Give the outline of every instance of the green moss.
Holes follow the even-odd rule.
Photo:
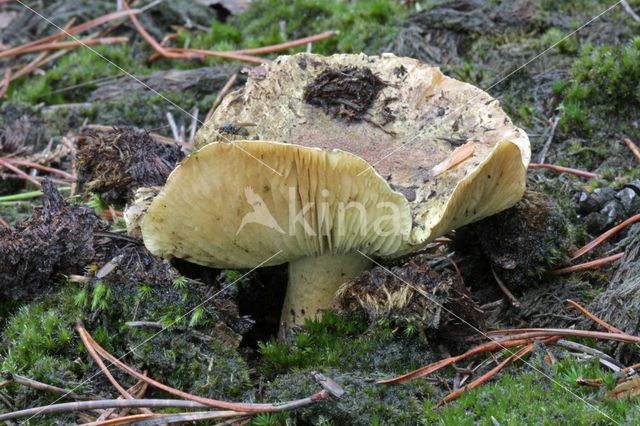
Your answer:
[[[253,1],[248,10],[237,17],[232,22],[224,24],[214,21],[208,34],[199,33],[195,36],[183,31],[177,45],[181,44],[189,37],[191,47],[215,50],[228,50],[260,47],[283,42],[331,30],[341,31],[339,36],[314,43],[313,52],[328,55],[341,52],[347,53],[370,52],[375,51],[387,43],[399,29],[399,22],[410,13],[397,2],[386,0],[376,0],[372,1],[356,0],[345,1],[303,0],[288,1],[282,0]],[[290,54],[307,50],[305,45],[276,54]],[[281,31],[280,22],[286,22],[286,35]],[[222,60],[208,59],[209,63],[218,63]]]
[[[97,87],[95,80],[122,73],[122,69],[133,74],[145,74],[151,71],[134,53],[128,43],[117,45],[96,46],[91,49],[86,48],[76,49],[63,56],[42,76],[23,78],[12,84],[8,92],[9,99],[16,101],[24,101],[34,104],[42,102],[49,104],[76,102],[86,101],[86,97],[89,92]],[[83,86],[72,91],[60,92],[56,93],[58,90],[79,84]]]
[[[538,372],[525,372],[519,375],[512,370],[503,376],[496,382],[487,384],[464,393],[458,400],[435,411],[430,410],[432,403],[426,402],[423,422],[430,424],[492,425],[492,417],[502,425],[533,424],[574,424],[581,425],[604,424],[632,424],[640,420],[640,401],[635,401],[630,403],[611,401],[601,402],[599,392],[592,388],[577,385],[574,380],[580,376],[584,378],[605,378],[605,382],[611,382],[612,375],[602,369],[595,363],[579,363],[571,358],[557,364],[546,378]],[[545,367],[538,367],[544,371]]]
[[[560,129],[588,135],[596,128],[600,131],[604,129],[620,130],[623,123],[634,118],[640,105],[640,37],[635,37],[624,45],[618,46],[595,46],[588,44],[583,47],[578,58],[573,63],[570,73],[571,81],[565,84],[562,91],[564,96],[561,109]],[[556,83],[555,90],[560,91],[560,85]]]

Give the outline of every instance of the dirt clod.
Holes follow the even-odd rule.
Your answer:
[[[386,84],[376,76],[366,67],[361,70],[355,67],[344,67],[339,69],[328,69],[319,74],[304,90],[303,100],[309,104],[322,107],[325,112],[336,118],[346,121],[358,121],[362,119],[375,100],[379,92]]]
[[[170,173],[184,156],[181,150],[178,146],[164,144],[155,141],[145,132],[123,126],[107,133],[87,132],[77,157],[78,184],[87,190],[100,194],[102,200],[106,203],[125,204],[130,198],[138,187],[162,186]]]
[[[0,294],[4,297],[20,300],[32,300],[48,290],[56,276],[80,269],[95,256],[93,233],[103,228],[99,218],[91,208],[81,204],[68,204],[62,198],[52,182],[44,180],[43,186],[44,195],[42,208],[36,208],[31,218],[17,225],[15,229],[0,229]]]
[[[391,274],[386,268],[376,267],[345,283],[338,291],[336,301],[340,307],[364,310],[372,322],[382,319],[396,320],[441,332],[454,324],[459,324],[461,318],[467,323],[477,325],[482,322],[482,314],[470,296],[469,290],[458,281],[454,273],[448,270],[437,272],[429,267],[427,255],[419,255],[403,265],[391,268]]]

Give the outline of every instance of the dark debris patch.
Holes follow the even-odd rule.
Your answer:
[[[418,326],[425,331],[429,330],[443,332],[454,327],[462,332],[460,319],[464,319],[465,323],[477,326],[483,321],[482,313],[470,296],[469,289],[460,283],[453,272],[447,270],[436,272],[428,266],[429,256],[418,255],[402,266],[391,267],[391,274],[387,268],[375,267],[344,284],[337,293],[336,299],[338,307],[365,311],[371,321],[385,319]],[[452,317],[451,312],[457,315]]]
[[[53,184],[45,179],[43,183],[43,207],[34,209],[33,217],[19,224],[13,229],[0,229],[0,294],[5,297],[17,300],[32,300],[48,291],[54,277],[77,271],[93,259],[95,252],[93,234],[97,231],[102,231],[104,227],[99,218],[91,208],[81,204],[69,204],[65,202]]]
[[[384,81],[374,75],[370,69],[365,67],[361,70],[355,67],[344,67],[339,69],[326,69],[321,73],[304,89],[303,100],[308,104],[320,107],[328,114],[335,118],[347,121],[357,121],[362,120],[364,115],[372,105],[378,95],[379,91],[387,85]]]
[[[180,147],[154,141],[146,132],[126,127],[121,127],[106,133],[88,132],[84,134],[79,143],[80,149],[77,155],[77,166],[78,184],[85,189],[99,194],[104,202],[110,204],[124,205],[133,195],[136,189],[140,187],[162,186],[170,173],[184,156]]]

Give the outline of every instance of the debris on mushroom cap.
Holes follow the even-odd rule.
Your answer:
[[[395,254],[412,251],[449,230],[480,219],[509,207],[519,200],[524,191],[526,170],[530,157],[529,141],[525,132],[513,125],[496,100],[476,87],[444,76],[438,68],[421,65],[417,60],[386,54],[375,56],[338,54],[328,58],[310,53],[279,57],[274,63],[265,65],[266,78],[256,79],[249,77],[246,87],[226,97],[210,119],[197,134],[194,146],[201,147],[211,142],[227,140],[215,131],[228,123],[247,123],[245,140],[273,140],[315,148],[344,150],[364,159],[383,176],[387,176],[390,186],[406,196],[411,208],[412,228],[406,242]],[[309,102],[310,88],[326,85],[327,75],[343,75],[350,70],[344,78],[365,79],[369,72],[380,82],[370,106],[366,96],[359,96],[356,89],[371,90],[371,85],[359,83],[331,86],[331,90],[315,93],[319,101]],[[468,147],[452,156],[453,152],[461,146]]]
[[[153,253],[165,257],[177,257],[202,265],[216,267],[253,267],[266,260],[262,265],[276,265],[304,257],[328,254],[337,255],[361,250],[372,255],[391,256],[404,245],[412,225],[408,201],[399,193],[391,189],[388,182],[359,157],[339,150],[324,150],[274,142],[256,141],[237,141],[232,144],[212,143],[192,154],[170,175],[165,186],[153,200],[142,222],[142,233],[146,247]]]

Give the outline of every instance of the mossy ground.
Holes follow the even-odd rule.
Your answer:
[[[72,327],[75,316],[83,316],[90,332],[105,347],[119,356],[135,348],[126,360],[136,368],[148,367],[153,378],[201,395],[232,400],[280,401],[306,396],[319,390],[308,373],[318,369],[339,382],[347,392],[345,397],[291,413],[258,416],[252,424],[494,424],[492,418],[501,424],[632,424],[640,421],[640,402],[601,402],[598,390],[576,386],[575,377],[612,379],[602,366],[560,356],[554,368],[546,366],[538,352],[527,359],[539,372],[522,363],[437,411],[430,411],[447,389],[421,380],[392,387],[376,386],[373,381],[400,374],[440,358],[445,350],[459,352],[436,339],[426,342],[402,324],[372,324],[356,314],[326,315],[322,321],[307,324],[307,331],[294,333],[284,342],[266,338],[255,348],[237,350],[223,342],[201,339],[219,319],[216,308],[195,308],[210,294],[194,283],[154,285],[142,281],[129,286],[95,282],[85,287],[71,283],[33,303],[0,301],[0,368],[63,387],[79,386],[78,393],[116,396],[114,390],[91,361]],[[181,1],[167,0],[139,18],[157,40],[174,31],[169,25],[193,22],[197,27],[181,27],[172,45],[221,50],[258,47],[329,30],[340,30],[342,35],[312,45],[315,53],[394,51],[397,55],[414,55],[437,62],[447,74],[485,89],[500,101],[515,123],[530,134],[535,162],[551,134],[550,120],[559,119],[545,161],[596,172],[601,176],[591,181],[547,171],[532,171],[529,181],[561,208],[571,236],[569,243],[575,249],[591,239],[574,210],[572,194],[587,187],[619,186],[640,176],[640,167],[621,140],[622,136],[640,142],[637,118],[640,112],[640,26],[619,6],[569,38],[564,37],[613,4],[605,0],[500,2],[496,1],[447,2],[441,1],[418,2],[408,7],[397,1],[255,0],[246,12],[218,23],[212,10]],[[126,71],[141,76],[172,69],[191,69],[222,64],[222,60],[146,62],[153,50],[127,23],[110,34],[130,36],[130,43],[72,51],[43,69],[44,74],[27,76],[13,83],[0,110],[0,128],[25,119],[23,144],[41,151],[50,139],[57,144],[68,131],[76,131],[84,120],[107,125],[134,125],[168,135],[165,114],[199,107],[201,118],[211,105],[224,80],[204,93],[155,87],[157,94],[138,88],[114,99],[93,101],[92,94],[108,80]],[[536,280],[537,289],[525,294],[550,306],[569,296],[586,303],[602,290],[611,275],[607,269],[555,278],[534,269],[521,280]],[[55,11],[74,10],[85,20],[113,10],[114,2],[65,1],[48,3],[46,11],[58,25],[65,25],[71,15],[56,17]],[[56,396],[11,384],[0,391],[12,398],[16,409],[53,402]],[[462,264],[467,284],[474,284],[477,297],[495,297],[490,278],[477,277],[472,256]],[[53,32],[45,25],[34,25],[34,18],[25,20],[27,31],[14,30],[4,42],[8,45]],[[14,224],[29,214],[30,204],[0,204],[0,215]],[[128,328],[124,322],[139,319],[179,325],[155,336],[158,329]],[[514,324],[533,324],[546,312],[517,313],[506,310]],[[20,192],[25,184],[0,182],[0,196]],[[567,309],[541,317],[549,327],[555,323],[554,316],[576,315]],[[560,240],[548,237],[549,254],[559,259]],[[591,256],[595,258],[613,248],[614,239],[598,248]],[[499,326],[510,322],[499,318],[491,318]],[[629,349],[637,361],[640,348]],[[305,45],[282,53],[305,51]],[[126,385],[132,380],[115,374]],[[28,2],[38,9],[41,2]]]

